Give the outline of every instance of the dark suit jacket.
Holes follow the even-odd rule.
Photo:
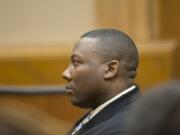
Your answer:
[[[136,87],[136,88],[118,99],[113,102],[107,106],[102,110],[100,112],[78,131],[75,135],[120,135],[123,131],[123,121],[126,116],[127,118],[128,113],[127,112],[132,104],[137,98],[139,95],[138,87]],[[76,127],[80,121],[81,122],[88,114],[87,114],[83,117],[76,123],[74,127]]]

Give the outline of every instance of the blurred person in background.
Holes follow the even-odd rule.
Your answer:
[[[56,120],[58,119],[52,117],[42,110],[31,104],[25,103],[15,100],[7,98],[0,98],[0,135],[63,135],[67,133],[67,129],[69,129],[70,125],[66,121],[62,120]]]
[[[123,119],[127,116],[126,112],[139,95],[139,91],[137,85],[135,85],[136,70],[138,66],[138,54],[137,49],[135,44],[129,36],[122,32],[118,30],[112,29],[96,29],[88,32],[82,35],[76,44],[72,52],[71,58],[71,62],[67,69],[64,71],[63,76],[67,81],[67,92],[70,96],[72,104],[81,108],[91,108],[91,111],[84,116],[76,123],[72,129],[69,134],[72,135],[117,135],[122,133],[123,125]]]
[[[33,131],[28,131],[30,130],[24,129],[24,128],[19,126],[16,124],[14,124],[6,122],[0,122],[0,134],[3,135],[46,135],[41,133],[39,134],[40,133],[36,134],[38,133],[33,133]]]
[[[180,135],[180,81],[174,81],[166,84],[149,89],[147,93],[146,91],[137,102],[131,111],[129,117],[127,118],[126,129],[127,132],[123,135]]]

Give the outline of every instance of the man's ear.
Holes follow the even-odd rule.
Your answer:
[[[105,68],[104,79],[109,79],[115,77],[117,74],[119,67],[120,64],[119,61],[115,60],[113,60],[111,61],[107,63],[106,63],[105,67],[106,66]]]

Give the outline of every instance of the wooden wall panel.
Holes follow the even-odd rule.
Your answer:
[[[10,95],[5,94],[1,94],[0,97],[1,104],[2,103],[7,101],[12,103],[10,104],[14,104],[14,106],[19,102],[26,103],[27,106],[34,106],[34,105],[41,110],[45,112],[53,117],[58,119],[60,120],[64,120],[70,122],[70,124],[71,124],[79,118],[83,113],[87,111],[88,110],[83,110],[76,107],[71,104],[68,96],[63,94],[56,94],[38,95],[26,95],[8,94]]]
[[[70,57],[70,54],[72,47],[69,43],[28,43],[25,45],[22,43],[17,43],[13,44],[2,44],[0,47],[0,70],[1,74],[0,79],[0,84],[3,85],[9,84],[22,85],[36,85],[41,84],[39,85],[60,84],[65,83],[64,79],[62,79],[62,73],[68,65]]]
[[[146,40],[157,39],[159,36],[159,17],[160,13],[159,9],[159,0],[108,0],[96,0],[96,17],[97,27],[102,28],[116,28],[121,30],[127,33],[135,40],[138,41],[142,41]]]
[[[180,7],[180,1],[178,0],[171,0],[171,2],[167,0],[159,0],[160,2],[161,16],[159,16],[160,20],[160,37],[166,39],[173,38],[171,39],[176,39],[180,40],[180,25],[179,27],[180,21],[180,10],[179,5]]]
[[[137,80],[138,84],[140,84],[141,88],[144,89],[153,85],[155,85],[163,82],[166,81],[174,79],[178,79],[180,78],[179,71],[180,67],[178,57],[179,46],[177,42],[172,40],[168,40],[170,41],[161,41],[141,43],[138,44],[138,47],[140,55],[140,64],[139,64]]]

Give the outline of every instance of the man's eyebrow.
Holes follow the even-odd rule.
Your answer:
[[[76,54],[72,54],[71,59],[78,58],[80,58],[80,56]]]

